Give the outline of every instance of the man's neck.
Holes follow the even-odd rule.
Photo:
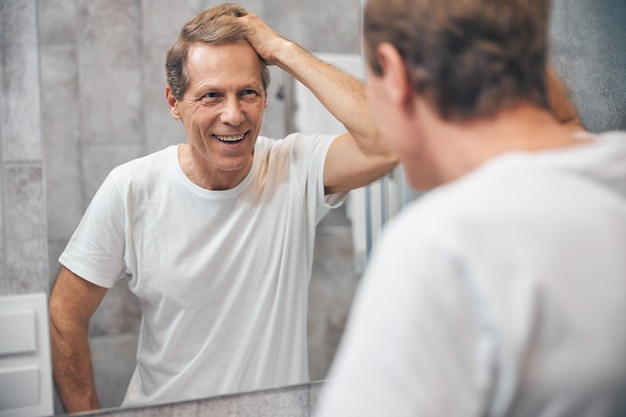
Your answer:
[[[441,120],[431,112],[425,115],[424,130],[425,139],[428,143],[439,171],[440,182],[448,182],[460,177],[491,159],[506,152],[517,151],[533,152],[567,147],[582,144],[581,140],[572,137],[572,129],[559,123],[547,110],[528,104],[523,104],[512,109],[503,111],[492,118],[460,123],[452,123]]]
[[[252,167],[253,158],[251,157],[246,167],[235,171],[221,171],[212,166],[208,166],[197,154],[194,154],[193,148],[188,144],[184,144],[178,147],[178,158],[181,168],[186,176],[195,184],[205,189],[218,191],[232,189],[242,182],[249,172]]]

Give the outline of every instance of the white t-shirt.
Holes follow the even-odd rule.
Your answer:
[[[60,259],[64,266],[92,283],[108,288],[121,278],[130,276],[130,288],[140,301],[142,312],[136,366],[123,405],[188,399],[233,392],[260,389],[308,381],[306,328],[307,294],[312,264],[316,223],[334,206],[341,203],[346,194],[324,196],[323,169],[326,154],[334,136],[291,135],[282,141],[258,137],[252,169],[245,179],[233,189],[222,191],[207,190],[196,185],[185,176],[178,162],[178,145],[116,167],[106,179],[94,198]]]
[[[496,158],[458,180],[425,194],[389,223],[367,269],[353,306],[350,320],[321,398],[316,416],[392,416],[397,417],[420,416],[607,416],[626,411],[626,226],[626,134],[616,132],[596,137],[593,143],[572,148],[534,153],[509,153]]]

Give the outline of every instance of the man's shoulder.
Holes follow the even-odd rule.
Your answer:
[[[526,169],[516,170],[505,166],[492,169],[482,169],[427,192],[404,208],[401,216],[404,223],[403,227],[413,227],[446,230],[453,230],[459,227],[484,227],[504,219],[516,218],[524,214],[524,209],[539,203],[535,197],[540,193],[536,186],[536,179],[530,177]]]
[[[165,148],[143,156],[132,159],[117,166],[111,170],[109,177],[119,183],[139,182],[145,180],[152,180],[163,173],[167,172],[171,161],[175,161],[175,155],[178,145],[172,145]]]
[[[308,157],[315,153],[322,152],[323,155],[337,135],[331,135],[318,133],[314,134],[308,134],[297,132],[286,135],[286,137],[279,139],[275,139],[262,136],[258,137],[255,147],[255,152],[258,154],[266,153],[267,154],[278,154],[282,153],[294,155],[305,155]]]

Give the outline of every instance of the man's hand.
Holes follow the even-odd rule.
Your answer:
[[[282,37],[261,20],[257,15],[251,13],[239,18],[244,22],[249,32],[247,39],[248,41],[266,63],[268,65],[279,65],[277,54],[285,49],[291,42]]]

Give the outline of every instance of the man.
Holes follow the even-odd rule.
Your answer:
[[[307,288],[311,271],[316,223],[333,207],[341,203],[349,190],[370,183],[395,166],[398,160],[386,147],[369,115],[362,83],[315,58],[295,44],[279,36],[256,17],[237,6],[226,4],[208,10],[189,20],[168,52],[166,66],[168,83],[165,92],[172,116],[184,124],[188,142],[118,166],[105,180],[60,259],[62,267],[50,299],[54,377],[66,411],[75,412],[99,408],[88,342],[88,321],[114,282],[130,275],[129,287],[140,300],[142,316],[136,366],[123,405],[172,401],[308,381],[306,338]],[[282,67],[309,88],[348,131],[339,137],[293,134],[282,140],[258,137],[268,96],[269,73],[265,63]]]
[[[624,131],[603,134],[577,133],[554,118],[548,110],[544,72],[550,4],[548,0],[368,0],[364,22],[368,96],[372,112],[382,133],[399,155],[409,182],[416,188],[430,191],[389,223],[362,280],[344,336],[317,409],[317,416],[597,416],[624,415],[626,386],[626,334],[622,331],[626,308],[626,137]]]

